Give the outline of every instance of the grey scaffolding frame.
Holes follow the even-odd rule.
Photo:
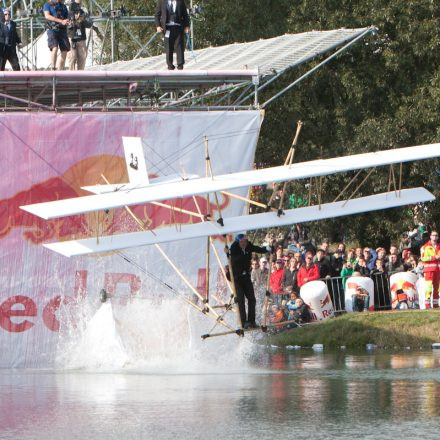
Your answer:
[[[294,86],[369,34],[377,32],[375,26],[358,29],[341,29],[329,31],[316,31],[292,35],[288,34],[270,39],[211,48],[201,49],[187,55],[187,62],[184,71],[166,71],[164,55],[97,66],[83,72],[53,72],[49,71],[17,72],[0,72],[0,107],[3,111],[34,110],[92,111],[97,110],[114,111],[155,109],[160,110],[235,109],[264,108],[286,93]],[[328,52],[332,52],[304,74],[260,105],[259,92],[271,84],[287,72]]]

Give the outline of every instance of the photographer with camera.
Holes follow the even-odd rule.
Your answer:
[[[70,50],[70,43],[67,34],[67,27],[70,23],[68,16],[68,10],[62,0],[47,0],[49,1],[43,5],[43,12],[46,22],[46,26],[48,38],[48,45],[51,52],[51,68],[54,70],[64,70],[65,63],[67,54]],[[60,50],[60,56],[58,59],[58,47]]]
[[[68,63],[70,70],[84,70],[87,56],[86,32],[86,28],[92,28],[92,22],[86,9],[82,7],[81,0],[72,0],[69,10],[70,25],[67,30],[68,36],[70,38],[71,46],[71,50],[69,53]]]

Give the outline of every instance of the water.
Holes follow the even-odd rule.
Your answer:
[[[413,349],[400,352],[385,352],[374,350],[351,353],[345,350],[336,351],[304,349],[281,350],[274,347],[260,347],[248,338],[239,338],[235,335],[201,341],[200,330],[187,313],[179,313],[168,328],[171,303],[150,313],[140,305],[117,312],[106,303],[84,326],[77,326],[75,332],[66,332],[62,338],[56,368],[43,370],[0,370],[0,439],[52,439],[56,440],[91,439],[177,439],[181,440],[240,439],[389,439],[397,437],[437,439],[440,419],[440,351],[421,352]]]
[[[6,439],[143,439],[212,439],[323,438],[357,438],[386,439],[404,435],[408,438],[437,439],[440,419],[440,355],[416,352],[359,354],[341,353],[317,353],[303,349],[298,352],[273,351],[260,354],[257,358],[231,373],[225,368],[199,369],[193,372],[153,369],[142,371],[123,370],[111,373],[80,371],[2,370],[0,376],[0,439]]]

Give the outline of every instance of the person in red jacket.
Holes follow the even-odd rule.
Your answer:
[[[283,292],[282,282],[284,270],[283,267],[283,259],[277,259],[275,265],[275,270],[271,273],[270,278],[269,284],[271,292],[274,297],[275,303],[279,303],[281,301]]]
[[[438,232],[432,230],[429,241],[420,248],[421,256],[421,261],[423,261],[424,267],[425,289],[425,304],[426,308],[429,308],[431,304],[431,295],[432,297],[432,305],[435,309],[439,307],[439,295],[440,273],[440,248]]]
[[[305,264],[302,265],[298,272],[297,277],[297,282],[299,289],[306,283],[313,280],[317,280],[320,278],[319,267],[313,263],[313,253],[309,251],[305,256]]]

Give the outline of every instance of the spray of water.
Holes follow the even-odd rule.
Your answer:
[[[233,335],[203,340],[199,337],[211,329],[213,322],[205,316],[178,300],[162,300],[160,304],[151,300],[139,297],[122,304],[114,299],[102,304],[93,315],[90,306],[85,305],[81,307],[80,319],[73,326],[71,319],[66,321],[61,332],[57,353],[57,367],[64,369],[82,369],[94,371],[120,371],[186,373],[240,371],[247,368],[249,356],[258,348],[247,338],[243,338]],[[231,321],[236,317],[231,314]],[[225,329],[219,326],[218,331]]]

